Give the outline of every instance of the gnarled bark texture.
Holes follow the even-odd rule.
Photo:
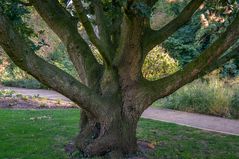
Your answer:
[[[111,1],[114,6],[115,12],[119,12],[118,21],[114,18],[110,20],[105,18],[105,11],[102,2],[97,0],[92,1],[92,5],[96,18],[95,22],[99,29],[99,38],[95,33],[91,22],[86,15],[86,11],[80,0],[73,0],[79,19],[73,18],[57,0],[30,0],[30,4],[34,7],[48,25],[59,37],[67,48],[69,56],[77,70],[80,79],[78,80],[61,70],[55,66],[50,64],[35,54],[33,50],[28,45],[26,39],[22,37],[0,7],[0,44],[9,56],[18,66],[32,75],[41,82],[64,95],[79,105],[81,109],[81,121],[79,134],[76,138],[75,143],[76,147],[86,156],[90,156],[103,155],[112,151],[120,152],[124,155],[137,153],[137,142],[136,133],[137,123],[143,111],[149,107],[151,103],[158,99],[166,96],[172,93],[184,85],[205,74],[208,69],[211,70],[235,56],[238,48],[225,56],[221,56],[231,45],[235,43],[239,36],[239,16],[237,15],[234,20],[224,33],[208,48],[197,58],[186,66],[185,68],[169,76],[156,81],[149,81],[143,78],[141,68],[148,51],[165,40],[186,23],[188,22],[193,14],[204,0],[192,0],[177,18],[160,30],[156,31],[150,29],[148,25],[148,18],[140,15],[134,4],[140,2],[132,0],[128,1],[122,6],[116,1]],[[83,24],[92,44],[98,49],[102,56],[104,64],[100,65],[96,60],[87,43],[78,32],[77,27],[78,20]],[[141,0],[141,2],[151,7],[156,1]]]

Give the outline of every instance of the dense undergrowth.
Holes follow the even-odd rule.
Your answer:
[[[231,81],[224,81],[216,79],[210,79],[208,80],[198,80],[192,83],[187,85],[180,89],[170,96],[160,100],[154,103],[154,106],[184,111],[191,112],[206,114],[224,117],[231,118],[239,118],[239,84],[235,83],[234,85]]]

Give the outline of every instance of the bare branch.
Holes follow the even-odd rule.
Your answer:
[[[143,84],[146,91],[146,96],[149,96],[151,102],[163,97],[167,96],[186,84],[191,82],[195,79],[197,78],[205,72],[207,68],[215,62],[215,60],[218,60],[223,53],[227,50],[238,40],[239,34],[239,14],[238,14],[232,24],[228,27],[226,32],[222,34],[221,35],[210,47],[203,52],[200,56],[190,63],[183,69],[165,78],[150,82],[151,81],[144,81]]]
[[[180,28],[188,22],[189,22],[191,18],[195,12],[203,2],[205,0],[192,0],[183,10],[175,19],[170,22],[165,26],[161,29],[157,31],[149,29],[146,33],[145,32],[143,46],[144,50],[144,54],[146,54],[156,46],[164,41],[170,36],[174,33]]]
[[[116,48],[118,48],[120,40],[119,40],[120,38],[121,28],[123,17],[122,10],[120,6],[116,6],[116,3],[119,3],[115,1],[117,1],[118,0],[113,0],[112,2],[116,9],[117,10],[115,11],[120,13],[119,16],[113,18],[112,21],[111,34],[113,47]]]

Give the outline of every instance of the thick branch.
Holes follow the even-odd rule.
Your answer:
[[[75,102],[81,107],[94,115],[96,115],[105,108],[99,107],[102,105],[107,106],[107,102],[87,87],[79,82],[71,76],[65,72],[53,65],[48,63],[38,56],[33,52],[30,46],[28,46],[27,41],[22,38],[17,31],[15,31],[9,19],[3,15],[0,8],[0,44],[15,64],[33,76],[41,82],[52,88],[70,99]]]
[[[118,48],[120,41],[121,27],[122,23],[123,15],[119,15],[117,18],[113,18],[112,21],[111,33],[112,43],[113,48]],[[116,54],[115,52],[114,56]]]
[[[115,57],[114,62],[115,66],[117,66],[120,74],[121,78],[125,78],[126,81],[133,80],[131,81],[136,81],[140,79],[141,77],[142,50],[141,43],[142,36],[144,28],[144,23],[143,18],[134,16],[129,16],[125,14],[124,13],[123,21],[121,27],[121,34],[119,48]]]
[[[216,61],[214,62],[203,70],[201,74],[199,75],[200,77],[209,73],[225,64],[232,59],[236,59],[239,58],[239,46],[235,48],[231,51],[225,55],[221,57]]]
[[[108,51],[108,56],[112,61],[113,56],[115,50],[112,50],[112,44],[110,36],[110,33],[109,26],[107,26],[107,20],[104,14],[103,5],[101,1],[99,0],[95,0],[91,3],[93,3],[95,11],[96,21],[97,26],[99,31],[99,35],[102,42],[103,42],[104,46]]]
[[[87,85],[91,84],[92,85],[96,85],[100,75],[99,74],[101,71],[101,67],[97,62],[90,49],[87,43],[83,39],[78,32],[77,25],[77,21],[73,19],[73,17],[59,4],[58,0],[30,0],[30,1],[40,15],[48,25],[59,37],[63,42],[67,48],[69,56],[73,63],[79,75],[82,82]]]
[[[79,18],[80,18],[80,20],[86,31],[90,39],[94,45],[97,45],[99,39],[98,38],[96,35],[92,25],[88,17],[87,16],[86,12],[84,8],[81,0],[73,0],[73,3]]]
[[[144,50],[144,54],[146,54],[156,46],[164,41],[170,36],[174,33],[180,28],[188,22],[189,22],[191,18],[195,12],[197,10],[204,0],[192,0],[183,10],[177,17],[161,29],[157,31],[149,29],[146,33],[145,32],[143,46]]]
[[[238,14],[232,24],[228,27],[226,32],[224,33],[207,49],[197,58],[186,66],[184,69],[177,72],[167,77],[152,82],[148,81],[143,82],[144,87],[146,91],[146,96],[149,96],[149,101],[152,102],[158,99],[169,95],[181,87],[197,78],[201,75],[203,75],[203,71],[212,64],[227,50],[238,40],[239,34],[239,16]]]
[[[85,29],[88,36],[89,36],[89,40],[94,44],[101,54],[105,63],[106,63],[108,66],[111,62],[106,45],[105,41],[103,41],[97,37],[95,33],[92,25],[88,18],[85,10],[81,1],[82,0],[73,0],[73,3],[77,12],[78,16],[79,17],[81,22]]]

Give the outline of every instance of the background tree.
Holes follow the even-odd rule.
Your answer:
[[[163,47],[169,52],[170,56],[179,61],[180,65],[183,66],[190,62],[196,57],[204,50],[212,44],[230,23],[233,19],[237,12],[237,4],[232,1],[228,1],[226,4],[225,1],[222,3],[218,3],[218,1],[207,1],[194,15],[191,21],[174,33],[174,35],[169,38],[163,43]],[[221,77],[234,77],[238,75],[239,71],[238,55],[236,56],[222,66],[220,73]],[[178,15],[178,10],[182,9],[184,5],[181,5],[186,1],[177,1],[173,3],[167,5],[163,4],[159,0],[157,5],[160,5],[164,7],[164,11],[169,17]],[[160,26],[156,26],[158,30]]]
[[[142,67],[146,57],[152,49],[163,42],[175,33],[179,29],[190,21],[191,18],[205,0],[192,0],[187,5],[173,20],[159,30],[153,30],[150,26],[150,22],[149,17],[152,9],[157,1],[151,0],[121,0],[105,1],[98,0],[88,1],[88,5],[83,5],[83,1],[73,0],[74,9],[73,14],[68,12],[65,4],[56,0],[29,0],[29,2],[21,2],[17,0],[3,0],[1,2],[0,15],[0,44],[5,51],[14,62],[18,66],[33,76],[41,82],[64,95],[79,105],[81,109],[81,128],[79,134],[75,140],[75,144],[80,151],[86,156],[102,155],[108,152],[116,151],[123,155],[132,154],[136,153],[137,149],[137,144],[136,133],[137,123],[142,113],[146,109],[156,100],[169,95],[184,85],[214,69],[229,59],[238,52],[238,47],[229,48],[238,41],[239,33],[239,15],[235,14],[228,26],[211,45],[205,48],[200,55],[176,72],[170,75],[155,81],[149,81],[144,78],[142,74]],[[19,8],[16,10],[23,9],[27,6],[32,6],[39,14],[48,25],[58,36],[66,47],[69,57],[74,65],[79,76],[79,81],[64,71],[54,65],[47,62],[36,54],[35,55],[36,48],[29,38],[30,33],[21,30],[29,27],[25,27],[24,23],[17,23],[10,13],[14,12],[8,10],[14,6]],[[94,45],[102,57],[103,64],[100,64],[96,59],[89,45]],[[84,28],[88,36],[90,43],[79,34],[79,21]],[[21,16],[17,14],[13,14],[17,19],[21,20]],[[227,1],[217,1],[218,4],[223,4]],[[98,32],[97,34],[93,26],[97,26]],[[94,18],[89,18],[91,14]]]

